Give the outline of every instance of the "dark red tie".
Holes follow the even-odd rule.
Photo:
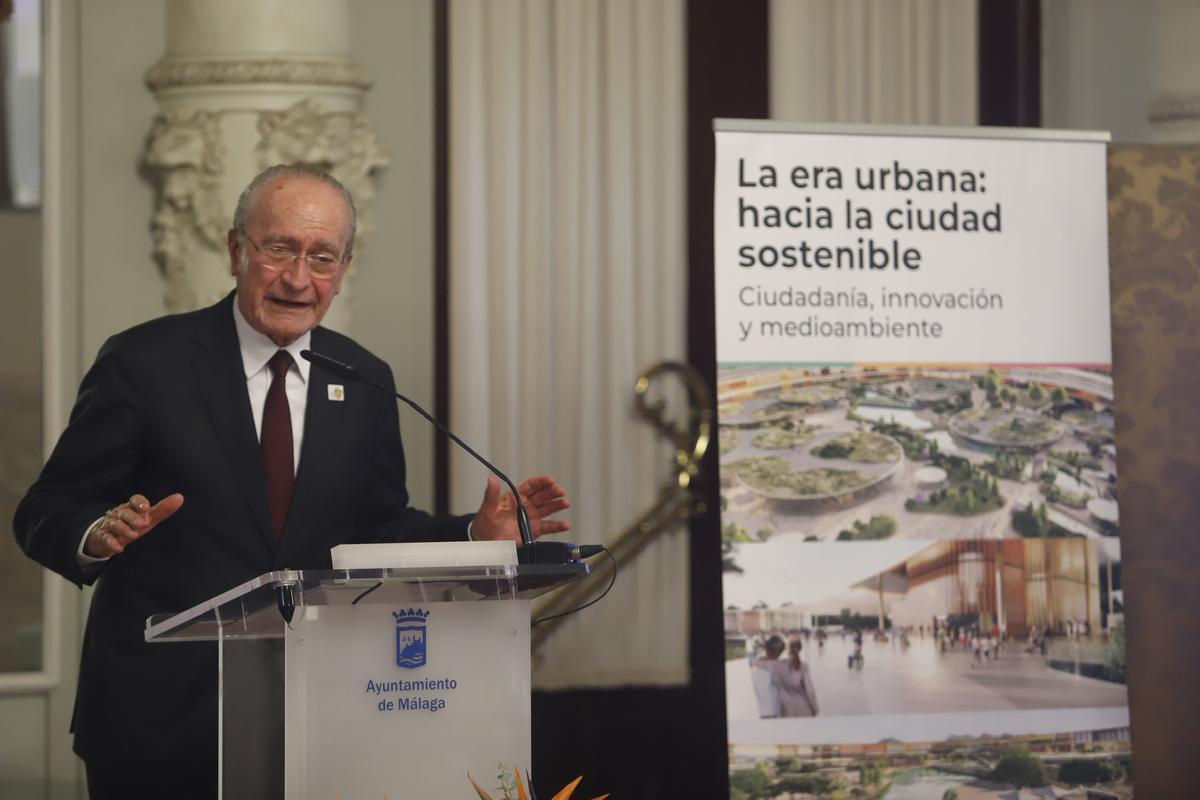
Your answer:
[[[261,434],[261,449],[266,478],[272,520],[276,541],[281,537],[294,485],[293,440],[290,410],[286,392],[286,374],[294,360],[287,351],[280,350],[267,362],[273,377],[264,403]]]

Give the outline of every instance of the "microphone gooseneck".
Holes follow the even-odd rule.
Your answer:
[[[542,548],[535,542],[528,514],[520,495],[512,481],[505,474],[438,421],[416,402],[391,388],[366,378],[359,374],[356,367],[323,354],[306,349],[300,352],[300,356],[312,364],[349,381],[361,382],[402,400],[453,441],[486,467],[506,484],[512,493],[517,506],[517,519],[519,532],[528,557],[536,561],[535,551]]]

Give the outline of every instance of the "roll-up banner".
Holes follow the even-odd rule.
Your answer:
[[[804,126],[758,121],[716,121],[715,272],[727,715],[732,797],[807,795],[884,798],[1007,797],[1024,786],[1061,794],[1088,785],[1121,797],[1131,795],[1110,337],[1105,168],[1107,134],[1034,130]]]

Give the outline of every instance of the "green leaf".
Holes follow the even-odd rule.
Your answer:
[[[474,779],[468,772],[468,779],[477,792],[480,800],[494,800]]]

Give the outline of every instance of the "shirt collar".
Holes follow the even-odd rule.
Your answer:
[[[308,382],[311,364],[300,357],[300,350],[310,349],[311,331],[307,331],[286,347],[281,348],[268,337],[251,326],[240,311],[235,297],[232,309],[245,375],[247,380],[264,369],[272,356],[282,348],[289,352],[304,383]]]

